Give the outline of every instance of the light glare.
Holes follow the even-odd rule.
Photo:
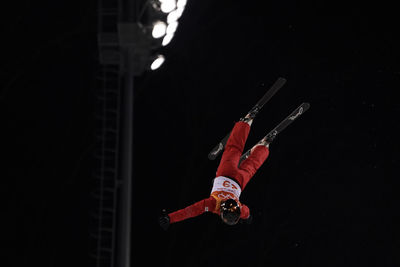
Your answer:
[[[186,6],[187,0],[178,0],[177,3],[177,7],[180,8],[180,7],[184,8]]]
[[[154,24],[152,34],[153,38],[160,38],[166,34],[167,27],[166,23],[159,21]]]
[[[182,15],[184,8],[180,7],[178,7],[178,8],[171,12],[169,14],[167,17],[167,21],[170,25],[170,23],[178,21],[178,20]]]
[[[172,12],[168,14],[167,18],[167,22],[169,23],[176,22],[179,18],[178,10],[176,10],[172,11]]]
[[[162,42],[162,46],[164,46],[168,45],[174,36],[173,32],[172,34],[168,34],[168,32],[164,37]]]
[[[176,21],[171,23],[167,26],[166,32],[167,36],[169,34],[174,34],[176,32],[178,25],[178,21],[177,23]]]
[[[155,70],[159,68],[164,62],[165,61],[165,57],[161,55],[159,55],[152,63],[150,67],[152,69],[150,70]]]
[[[162,12],[166,13],[170,13],[172,11],[176,8],[176,4],[175,0],[165,0],[161,2],[161,6],[160,7]]]

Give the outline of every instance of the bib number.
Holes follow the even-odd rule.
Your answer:
[[[238,189],[236,186],[229,181],[227,180],[225,180],[222,185],[227,188],[230,188],[236,190]]]

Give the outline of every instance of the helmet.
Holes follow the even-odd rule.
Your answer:
[[[223,201],[220,206],[220,214],[221,218],[226,224],[230,225],[234,225],[239,221],[241,213],[239,204],[233,199],[228,199],[224,201]]]

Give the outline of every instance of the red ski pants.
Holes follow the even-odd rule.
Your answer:
[[[269,149],[263,145],[256,145],[248,158],[239,165],[239,161],[243,151],[250,129],[249,124],[240,121],[236,123],[228,140],[216,174],[217,176],[224,176],[233,178],[237,180],[243,190],[249,181],[267,158],[269,154]]]

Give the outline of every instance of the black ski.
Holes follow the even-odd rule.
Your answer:
[[[249,117],[254,118],[261,109],[272,97],[286,82],[286,79],[280,77],[257,103],[246,115],[247,116],[251,116]],[[230,131],[211,151],[208,156],[209,160],[213,160],[224,150],[227,140],[228,140],[231,133]]]
[[[303,103],[298,107],[286,118],[280,123],[262,139],[261,140],[260,142],[264,140],[265,140],[269,143],[271,143],[279,133],[280,133],[288,126],[294,121],[307,111],[309,109],[310,105],[309,103]],[[246,153],[241,156],[240,163],[250,155],[251,150],[248,150]]]

